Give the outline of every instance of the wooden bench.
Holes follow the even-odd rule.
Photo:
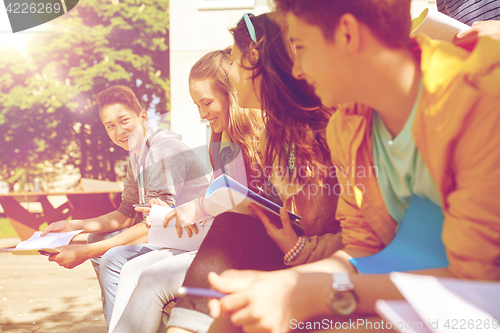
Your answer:
[[[90,180],[81,184],[85,191],[79,192],[39,193],[32,192],[0,194],[0,204],[5,212],[2,214],[6,216],[21,240],[29,238],[35,231],[39,231],[40,226],[45,223],[50,223],[71,217],[73,219],[83,219],[95,217],[111,212],[119,207],[121,200],[121,190],[115,183],[107,182],[102,182],[114,184],[114,187],[102,188],[98,188],[99,181]]]

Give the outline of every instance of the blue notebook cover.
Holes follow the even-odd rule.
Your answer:
[[[223,187],[227,187],[240,193],[246,196],[256,202],[264,206],[275,213],[279,215],[280,206],[257,194],[252,191],[239,183],[227,175],[223,174],[217,178],[212,182],[207,190],[205,197],[208,197],[218,189]],[[291,221],[303,218],[301,216],[288,212]]]
[[[391,243],[379,253],[371,256],[360,258],[354,258],[349,261],[357,268],[359,272],[366,274],[381,274],[393,272],[401,272],[424,269],[448,267],[448,263],[443,242],[441,238],[443,222],[444,218],[440,207],[429,200],[413,195],[410,205],[395,237]]]

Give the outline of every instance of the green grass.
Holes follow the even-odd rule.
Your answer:
[[[14,229],[9,222],[7,218],[0,218],[0,238],[18,237]]]

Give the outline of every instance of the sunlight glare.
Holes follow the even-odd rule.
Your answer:
[[[9,50],[10,49],[15,49],[21,53],[21,54],[25,55],[26,51],[25,47],[26,45],[26,41],[28,37],[28,34],[19,33],[15,34],[9,33],[0,33],[0,52]]]

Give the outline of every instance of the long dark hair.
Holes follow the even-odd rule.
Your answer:
[[[292,75],[293,62],[291,45],[285,38],[284,31],[276,20],[270,17],[271,14],[264,14],[250,17],[256,31],[257,43],[253,43],[244,20],[240,21],[236,27],[230,30],[233,35],[235,44],[242,51],[242,60],[246,59],[252,66],[248,67],[241,64],[243,68],[254,71],[254,83],[256,77],[261,76],[260,97],[267,134],[267,146],[264,156],[265,164],[270,167],[278,156],[287,156],[293,142],[295,154],[295,170],[313,165],[320,168],[312,168],[310,176],[318,176],[317,171],[322,170],[321,163],[314,158],[317,153],[321,153],[324,161],[329,160],[329,153],[323,133],[333,110],[321,106],[321,101],[315,94],[313,88],[304,81],[295,79]],[[253,61],[249,55],[252,49],[258,50],[259,56],[258,61]]]

